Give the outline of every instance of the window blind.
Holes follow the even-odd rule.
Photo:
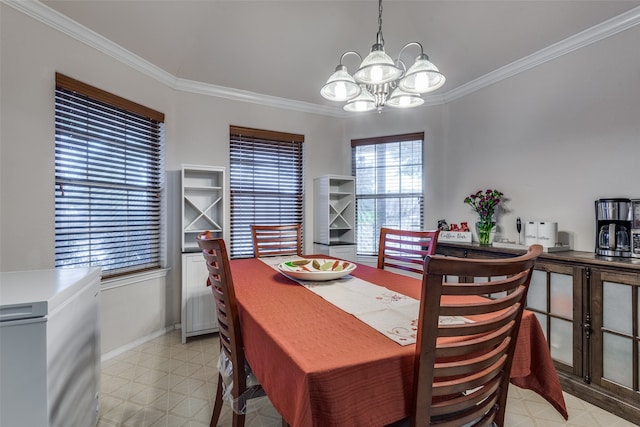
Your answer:
[[[409,230],[421,230],[423,226],[423,147],[424,133],[409,134],[352,140],[352,172],[356,179],[356,209],[357,251],[358,255],[377,255],[378,249],[380,227],[386,227]]]
[[[250,226],[254,224],[265,225],[294,224],[303,222],[303,136],[299,135],[231,126],[230,131],[230,234],[232,258],[253,257],[253,250]]]
[[[163,115],[144,107],[57,73],[55,97],[55,263],[56,267],[89,266],[102,266],[104,277],[161,267],[161,236],[163,177]]]

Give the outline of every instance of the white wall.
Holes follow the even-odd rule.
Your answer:
[[[504,232],[511,240],[516,240],[515,219],[556,221],[561,233],[565,233],[576,250],[593,251],[595,242],[594,200],[606,197],[640,197],[640,60],[637,43],[640,38],[640,26],[629,30],[576,51],[458,100],[450,105],[446,156],[445,207],[451,219],[475,221],[473,214],[462,201],[467,194],[479,189],[496,186],[511,199],[506,205],[511,212],[499,220]]]
[[[518,216],[525,220],[557,221],[561,237],[576,250],[593,251],[595,242],[594,200],[606,197],[640,198],[640,57],[637,46],[640,35],[640,27],[636,27],[571,53],[454,101],[435,113],[432,109],[370,116],[348,121],[347,139],[425,130],[427,181],[425,200],[425,227],[435,228],[437,219],[446,218],[449,223],[475,223],[477,216],[463,201],[466,196],[481,189],[498,188],[509,198],[505,206],[509,211],[498,218],[502,237],[516,242],[515,220]]]
[[[1,218],[2,232],[0,267],[4,270],[13,270],[54,267],[54,107],[55,72],[62,73],[162,112],[169,109],[172,93],[163,85],[125,66],[109,57],[30,18],[2,3],[1,8],[1,125],[1,181],[2,197]]]
[[[1,129],[0,134],[1,162],[0,183],[1,187],[0,226],[0,268],[4,271],[53,268],[54,263],[54,92],[56,71],[114,93],[159,111],[169,111],[172,101],[172,92],[163,85],[125,66],[111,58],[2,4],[0,8],[1,18],[1,67],[0,71],[1,109]],[[107,352],[137,339],[143,334],[159,330],[179,322],[176,306],[180,300],[175,298],[180,284],[162,277],[108,290],[103,293],[101,307],[102,337],[102,351]],[[177,266],[171,265],[173,273]]]

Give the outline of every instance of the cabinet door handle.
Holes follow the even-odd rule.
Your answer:
[[[585,321],[581,326],[585,334],[586,339],[589,340],[592,329],[591,328],[590,317],[588,314],[587,317]]]

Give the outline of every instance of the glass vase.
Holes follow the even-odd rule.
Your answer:
[[[476,229],[479,242],[480,245],[491,245],[492,236],[496,223],[491,221],[480,221],[476,223]]]

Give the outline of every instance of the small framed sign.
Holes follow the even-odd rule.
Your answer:
[[[443,231],[445,230],[439,232],[438,241],[448,242],[467,243],[472,243],[472,232],[450,231]]]

